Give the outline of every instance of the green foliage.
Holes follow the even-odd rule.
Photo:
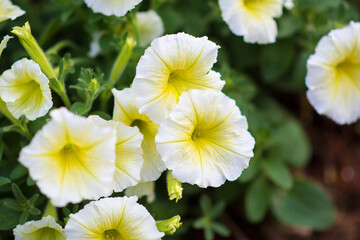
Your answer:
[[[195,221],[193,225],[195,229],[203,229],[204,231],[204,236],[206,240],[213,240],[215,236],[215,234],[218,234],[225,237],[230,235],[230,231],[228,230],[226,226],[221,223],[216,221],[216,220],[226,207],[225,202],[221,201],[212,206],[210,198],[206,195],[202,195],[200,201],[200,205],[203,215],[204,216],[200,218]]]
[[[288,191],[282,191],[280,190],[273,195],[271,206],[271,210],[278,220],[286,224],[309,227],[313,229],[320,230],[326,229],[333,224],[336,214],[334,206],[324,191],[309,181],[297,179],[294,184],[294,187]]]
[[[250,222],[255,223],[257,223],[264,219],[266,213],[270,204],[272,194],[272,190],[264,178],[259,178],[253,182],[252,183],[247,190],[245,194],[245,211],[246,215]]]

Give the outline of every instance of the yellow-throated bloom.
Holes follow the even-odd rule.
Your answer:
[[[38,131],[29,145],[23,148],[20,153],[19,162],[29,169],[29,173],[32,179],[36,181],[37,185],[42,193],[46,195],[54,206],[62,207],[69,203],[78,203],[85,199],[96,199],[100,197],[110,195],[113,190],[113,177],[115,169],[115,156],[116,131],[111,127],[106,128],[97,126],[93,121],[76,115],[64,108],[50,111],[51,120]]]
[[[118,17],[124,16],[127,12],[131,10],[143,0],[84,0],[87,6],[92,9],[95,13],[100,13],[105,15],[108,16],[114,15]]]
[[[151,181],[147,182],[142,182],[137,184],[136,186],[127,188],[125,191],[125,195],[128,196],[136,196],[140,198],[144,196],[148,197],[147,198],[147,202],[152,203],[155,199],[156,195],[155,194],[155,183],[154,181]]]
[[[160,153],[167,168],[171,170],[174,177],[179,181],[197,185],[204,188],[209,186],[213,187],[217,187],[223,184],[226,179],[232,181],[238,178],[243,170],[248,167],[249,160],[253,155],[253,150],[255,142],[251,134],[247,131],[248,127],[247,120],[240,112],[234,101],[219,91],[209,90],[192,90],[182,94],[178,104],[163,121],[160,126],[156,139],[157,148]]]
[[[163,35],[164,31],[164,28],[162,20],[158,14],[154,11],[152,10],[148,10],[150,11],[142,12],[137,12],[136,14],[137,24],[139,36],[139,46],[145,47],[146,46],[151,43],[152,40]]]
[[[116,131],[117,135],[116,148],[116,163],[115,161],[116,169],[114,175],[113,186],[114,184],[114,191],[120,192],[126,188],[132,186],[136,185],[140,180],[140,172],[143,165],[143,161],[141,145],[143,138],[137,127],[133,128],[125,125],[119,122],[111,121],[107,121],[97,116],[90,116],[89,118],[96,124],[101,127],[113,127]]]
[[[18,119],[21,115],[25,115],[30,120],[34,120],[37,118],[45,115],[53,105],[48,78],[42,73],[39,65],[32,60],[24,58],[14,63],[10,69],[4,72],[0,78],[0,97],[5,102],[8,109],[14,117]]]
[[[56,223],[54,218],[50,216],[46,216],[48,217],[44,217],[40,220],[36,221],[29,221],[22,225],[18,225],[13,231],[15,238],[15,240],[40,240],[45,239],[50,240],[65,240],[65,233],[61,226],[60,225]]]
[[[250,43],[255,43],[264,44],[276,42],[277,30],[277,25],[274,19],[275,18],[282,16],[283,0],[219,0],[220,9],[222,13],[222,17],[234,34],[240,36],[244,36],[244,41]]]
[[[140,114],[135,104],[135,94],[132,88],[128,88],[120,91],[113,89],[112,92],[114,96],[115,101],[114,105],[113,120],[117,122],[120,122],[128,126],[137,126],[144,137],[141,145],[143,152],[144,163],[141,172],[141,182],[154,181],[158,179],[163,171],[166,169],[156,148],[155,140],[155,136],[158,130],[159,126],[150,120],[150,118],[144,114]]]
[[[208,40],[207,37],[197,38],[184,33],[177,33],[179,34],[168,35],[155,39],[140,60],[136,69],[136,75],[132,87],[136,93],[135,103],[139,108],[139,113],[144,113],[149,116],[151,120],[160,125],[161,120],[175,107],[181,94],[192,89],[212,89],[221,90],[226,83],[220,79],[220,74],[211,70],[212,66],[216,62],[218,46],[214,43]]]
[[[158,231],[155,221],[145,207],[137,203],[137,197],[119,197],[117,198],[106,198],[91,202],[76,214],[70,214],[70,218],[65,227],[65,231],[67,240],[80,240],[84,239],[101,240],[118,240],[122,239],[131,240],[157,240],[164,236],[164,233]]]
[[[7,35],[7,36],[4,37],[0,44],[0,57],[3,51],[6,47],[8,42],[11,38],[14,38],[12,37],[11,37]]]
[[[26,13],[25,12],[22,9],[15,5],[14,6],[10,0],[0,0],[0,22],[4,21],[9,19],[14,20],[19,17]]]
[[[307,96],[311,104],[319,114],[324,114],[339,124],[349,124],[357,121],[360,117],[360,27],[360,23],[351,22],[350,25],[342,29],[333,30],[326,36],[321,39],[316,48],[315,53],[308,59],[307,68],[306,84],[308,88]]]

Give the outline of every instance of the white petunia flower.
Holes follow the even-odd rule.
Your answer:
[[[164,26],[162,20],[158,14],[154,11],[152,10],[148,10],[150,11],[142,12],[137,12],[136,14],[137,24],[139,35],[139,46],[145,47],[146,46],[151,43],[152,40],[163,35],[164,31]]]
[[[264,44],[273,43],[276,41],[277,31],[277,25],[274,19],[275,18],[282,16],[283,0],[219,0],[220,8],[222,12],[222,17],[229,26],[230,30],[236,35],[240,36],[244,36],[244,41],[250,43],[255,43]]]
[[[251,134],[247,131],[248,127],[247,121],[245,117],[241,115],[239,108],[235,105],[235,101],[229,98],[220,91],[208,90],[191,90],[181,95],[178,104],[169,115],[161,124],[157,135],[155,139],[158,149],[167,168],[171,170],[174,177],[179,181],[197,185],[204,188],[210,186],[217,187],[223,184],[226,179],[231,181],[235,180],[240,176],[243,169],[247,168],[251,157],[253,157],[253,150],[255,142]]]
[[[40,220],[36,221],[29,221],[22,225],[18,225],[13,231],[15,238],[15,240],[51,240],[65,240],[65,233],[61,226],[60,225],[56,223],[54,218],[50,216],[46,216],[48,217],[44,217]]]
[[[140,198],[144,196],[148,197],[147,198],[147,202],[150,203],[152,203],[155,199],[156,195],[155,194],[155,182],[153,181],[149,181],[151,182],[144,182],[140,183],[133,187],[130,187],[125,190],[125,195],[128,196],[136,196]]]
[[[134,127],[134,128],[127,126],[119,122],[111,121],[107,121],[97,116],[91,116],[88,118],[100,127],[111,127],[115,129],[117,134],[116,149],[116,163],[115,161],[116,169],[114,175],[113,183],[115,192],[121,192],[126,188],[131,186],[135,186],[140,180],[140,172],[142,168],[143,161],[141,145],[143,137],[138,128]]]
[[[50,112],[51,120],[39,131],[35,135],[30,144],[21,150],[19,159],[20,163],[29,169],[29,173],[32,179],[36,181],[37,185],[42,193],[46,195],[54,206],[63,207],[69,203],[78,203],[85,199],[96,199],[103,196],[107,196],[111,194],[113,190],[113,177],[115,169],[115,156],[116,131],[112,128],[104,128],[98,126],[90,120],[72,113],[63,107]]]
[[[4,21],[9,19],[14,20],[19,17],[26,13],[24,11],[19,7],[15,5],[14,6],[10,0],[0,0],[0,22]]]
[[[138,109],[135,104],[135,94],[133,89],[128,88],[120,91],[113,89],[112,91],[115,101],[114,106],[113,121],[120,122],[128,126],[134,126],[138,127],[144,138],[141,145],[143,152],[144,163],[141,172],[141,182],[154,181],[158,179],[162,173],[166,168],[156,148],[155,140],[155,136],[158,130],[159,126],[150,120],[149,117],[144,114],[139,114]]]
[[[5,102],[8,109],[14,117],[18,119],[21,115],[25,115],[30,120],[34,120],[37,118],[45,115],[53,105],[48,78],[42,73],[39,65],[32,60],[24,58],[14,63],[10,69],[4,72],[0,78],[0,97]]]
[[[70,218],[65,227],[65,232],[68,240],[80,240],[84,239],[101,240],[129,239],[134,240],[157,240],[164,236],[164,233],[158,231],[155,221],[145,207],[137,203],[137,197],[118,197],[116,198],[106,198],[91,202],[76,214],[70,214]]]
[[[351,22],[350,25],[342,29],[333,30],[326,36],[321,39],[316,48],[314,55],[310,56],[307,63],[307,69],[306,84],[308,88],[307,96],[311,104],[319,114],[326,115],[338,124],[350,124],[356,121],[360,118],[360,30],[360,23]]]
[[[201,89],[205,90],[210,89],[221,90],[226,83],[220,79],[220,74],[211,70],[216,61],[218,46],[214,43],[208,40],[207,37],[197,38],[184,33],[177,33],[179,34],[168,35],[155,39],[140,60],[136,69],[136,75],[132,87],[136,93],[135,103],[139,108],[139,113],[144,113],[149,116],[151,120],[160,125],[161,120],[175,107],[181,94],[192,89]]]
[[[0,57],[3,51],[6,47],[8,42],[11,38],[14,38],[12,37],[7,35],[7,36],[4,37],[0,44]]]
[[[116,15],[114,16],[120,17],[124,16],[127,12],[131,10],[143,0],[84,0],[87,6],[92,9],[95,13],[100,13],[107,16]]]

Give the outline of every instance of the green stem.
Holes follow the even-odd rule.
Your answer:
[[[124,44],[113,65],[110,75],[109,80],[110,83],[106,90],[101,94],[101,106],[102,110],[106,111],[107,102],[109,99],[111,95],[107,90],[108,90],[114,87],[124,71],[133,52],[133,50],[136,45],[136,41],[134,41],[133,37],[129,34],[126,39]]]
[[[19,127],[20,133],[30,140],[31,140],[32,136],[28,129],[26,125],[23,124],[11,114],[6,106],[6,103],[2,101],[1,97],[0,100],[0,112],[1,112],[15,125]]]
[[[52,216],[55,220],[56,221],[58,221],[58,216],[56,207],[52,205],[50,201],[49,200],[44,211],[43,217],[44,215],[44,217],[48,216]]]
[[[66,107],[69,109],[71,108],[71,104],[69,99],[65,90],[61,91],[63,92],[59,92],[59,94],[63,101]]]

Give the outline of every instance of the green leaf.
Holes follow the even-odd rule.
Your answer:
[[[281,160],[275,159],[268,159],[270,160],[265,160],[261,162],[261,166],[265,174],[273,183],[282,188],[286,189],[290,189],[293,185],[293,180],[292,176],[286,166]]]
[[[90,111],[91,107],[91,105],[87,105],[81,102],[76,102],[72,105],[70,110],[75,113],[80,115],[84,115],[85,114],[89,111]]]
[[[4,144],[2,140],[0,140],[0,162],[2,160],[3,152],[3,150]]]
[[[265,82],[269,83],[274,82],[280,79],[288,70],[292,64],[293,60],[295,56],[295,46],[292,41],[279,41],[275,44],[271,45],[266,45],[261,53],[260,61],[261,65],[261,72],[262,78]]]
[[[303,166],[307,163],[310,158],[311,154],[311,147],[308,139],[306,134],[299,123],[294,120],[290,120],[285,123],[273,132],[271,136],[273,143],[271,150],[277,158],[281,159],[287,162],[290,166],[297,167]]]
[[[20,189],[17,185],[18,184],[12,183],[12,191],[16,199],[19,203],[20,204],[24,206],[27,206],[28,204],[28,202],[26,198],[23,194]]]
[[[213,230],[215,232],[221,236],[226,237],[228,237],[230,234],[230,232],[228,228],[224,225],[220,223],[216,222],[212,223],[211,227]]]
[[[287,38],[293,36],[297,31],[301,29],[302,25],[302,20],[300,16],[292,14],[287,14],[289,15],[285,15],[279,19],[278,23],[279,25],[279,31],[278,38]]]
[[[26,175],[27,173],[27,169],[23,166],[19,164],[11,171],[9,178],[10,177],[11,180],[16,180]]]
[[[317,12],[322,12],[328,10],[326,9],[338,7],[341,2],[341,0],[302,0],[298,0],[296,4],[296,6],[300,9],[304,9],[311,10]]]
[[[254,182],[253,182],[247,190],[245,194],[245,212],[246,216],[250,222],[255,223],[257,223],[263,220],[270,204],[271,197],[272,191],[270,187],[266,182],[267,181],[263,178],[259,178]]]
[[[15,211],[18,211],[22,212],[24,210],[24,206],[20,205],[16,200],[10,199],[8,201],[4,202],[4,205],[9,208]]]
[[[30,212],[30,210],[29,209],[25,209],[21,214],[20,216],[19,223],[22,224],[26,223],[28,219]]]
[[[324,230],[330,227],[334,223],[336,212],[333,203],[324,191],[311,182],[306,180],[295,180],[293,188],[288,191],[279,191],[273,196],[271,206],[272,212],[277,219],[285,224],[308,227],[317,230]]]
[[[1,199],[0,202],[0,230],[10,230],[14,228],[19,224],[19,220],[21,212],[15,211],[9,208],[4,204],[5,202],[14,201],[13,199]]]
[[[11,183],[11,180],[5,177],[0,177],[0,187],[6,184]]]

